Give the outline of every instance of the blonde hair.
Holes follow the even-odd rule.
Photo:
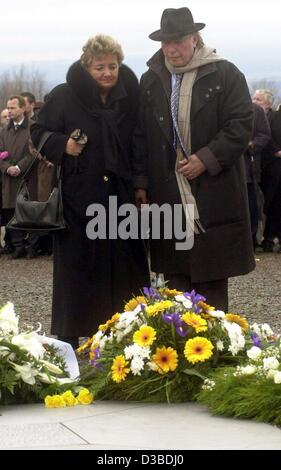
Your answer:
[[[110,36],[102,34],[99,34],[89,39],[88,40],[82,49],[83,53],[80,58],[81,63],[86,69],[90,67],[93,59],[93,57],[97,57],[103,55],[107,55],[111,54],[116,55],[120,66],[124,58],[123,51],[120,44],[116,40]]]

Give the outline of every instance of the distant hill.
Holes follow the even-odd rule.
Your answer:
[[[50,61],[43,61],[25,62],[22,64],[0,63],[0,76],[3,72],[16,70],[22,65],[28,70],[33,71],[38,71],[42,74],[47,86],[50,90],[58,84],[64,82],[68,69],[75,59],[70,60]],[[273,75],[274,71],[272,70],[270,75],[270,69],[264,70],[262,75],[257,70],[257,65],[251,64],[252,66],[240,63],[239,66],[246,76],[250,89],[257,83],[261,85],[260,88],[266,88],[268,84],[272,85],[279,95],[278,100],[280,103],[281,99],[281,76]],[[126,65],[132,68],[139,79],[147,69],[146,62],[149,58],[145,56],[127,56],[125,60]]]
[[[50,89],[59,84],[65,81],[66,74],[70,66],[75,60],[71,60],[49,61],[43,61],[25,62],[21,64],[4,63],[0,63],[0,75],[5,72],[9,71],[18,70],[22,64],[26,70],[35,71],[39,71],[42,75],[45,81]],[[147,69],[145,62],[146,63],[147,58],[143,57],[132,57],[128,56],[124,62],[130,67],[131,67],[140,79],[141,74]]]

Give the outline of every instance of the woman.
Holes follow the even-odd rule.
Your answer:
[[[141,240],[103,239],[90,240],[86,234],[86,227],[90,219],[86,215],[87,206],[99,202],[107,211],[109,196],[117,196],[118,206],[124,203],[132,203],[134,199],[131,177],[131,140],[137,114],[139,88],[136,77],[130,69],[122,64],[123,53],[119,44],[109,36],[97,35],[85,44],[81,58],[71,66],[67,74],[66,83],[58,86],[51,92],[39,115],[38,121],[32,126],[32,137],[34,144],[38,145],[41,136],[47,130],[53,132],[44,146],[42,152],[50,162],[62,165],[62,181],[64,214],[69,227],[68,231],[55,234],[54,249],[54,273],[52,319],[51,333],[77,347],[79,336],[88,336],[95,331],[100,323],[122,308],[123,304],[133,293],[137,295],[142,287],[148,284],[149,278],[145,250]],[[78,129],[87,136],[87,144],[77,143],[70,135]]]

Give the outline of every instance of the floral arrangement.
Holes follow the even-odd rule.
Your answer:
[[[0,309],[0,405],[36,402],[41,401],[45,396],[61,392],[73,385],[73,380],[69,378],[63,358],[57,354],[55,348],[49,344],[45,344],[44,336],[38,334],[40,327],[35,331],[30,328],[25,331],[19,332],[19,317],[15,314],[13,304],[9,301],[5,306]]]
[[[117,313],[104,324],[99,326],[98,332],[77,350],[80,355],[89,354],[89,364],[81,371],[81,382],[88,387],[98,399],[137,400],[155,402],[181,402],[195,399],[203,382],[215,368],[229,365],[234,366],[246,358],[246,351],[255,344],[256,339],[254,327],[250,327],[246,319],[236,314],[222,312],[207,304],[204,297],[194,292],[182,292],[165,287],[160,289],[152,288],[144,288],[142,296],[132,298],[126,305],[123,313]]]
[[[276,338],[268,324],[260,325],[254,324],[253,326],[255,337],[255,345],[248,349],[245,360],[235,367],[226,367],[212,371],[208,380],[206,379],[197,397],[198,401],[208,405],[210,409],[214,414],[231,416],[245,418],[251,418],[257,421],[267,422],[278,425],[281,425],[281,349],[280,338]]]

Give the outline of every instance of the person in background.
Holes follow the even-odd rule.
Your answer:
[[[144,245],[141,240],[123,239],[119,237],[111,239],[107,230],[106,237],[88,238],[86,228],[90,219],[86,214],[88,206],[97,202],[104,208],[108,223],[109,196],[117,197],[118,208],[122,203],[134,203],[134,193],[131,180],[132,136],[137,116],[139,96],[139,87],[137,77],[127,66],[123,65],[123,54],[121,46],[112,38],[106,35],[97,35],[86,42],[80,59],[71,66],[67,74],[66,83],[57,86],[50,94],[31,130],[33,142],[36,147],[45,131],[53,132],[42,149],[42,153],[49,161],[62,166],[62,184],[64,215],[69,227],[67,231],[54,233],[54,277],[51,333],[77,347],[79,337],[88,336],[97,330],[98,326],[123,307],[123,301],[129,299],[133,293],[137,295],[143,287],[149,285],[149,275]],[[75,140],[75,135],[83,140]]]
[[[261,163],[261,187],[264,197],[264,212],[266,216],[265,226],[261,246],[265,252],[271,252],[275,250],[275,244],[274,240],[277,238],[279,242],[279,250],[281,246],[281,157],[281,147],[272,138],[262,152]],[[253,102],[262,107],[266,114],[271,129],[275,114],[273,108],[274,96],[270,90],[264,89],[255,90],[253,97]]]
[[[171,288],[187,291],[194,289],[207,298],[207,302],[223,310],[228,310],[228,278],[250,272],[255,266],[252,246],[243,155],[251,136],[253,114],[251,100],[245,78],[236,66],[217,54],[215,50],[205,45],[199,31],[205,27],[205,23],[195,23],[191,11],[184,7],[179,9],[169,8],[163,11],[160,29],[150,34],[150,39],[161,42],[161,47],[147,63],[149,69],[141,78],[141,106],[139,124],[135,133],[134,185],[138,204],[147,202],[170,205],[181,204],[184,209],[190,205],[194,208],[194,225],[187,216],[188,230],[194,230],[194,244],[190,250],[176,250],[175,239],[151,240],[151,268],[153,272],[163,273]]]
[[[252,136],[247,148],[244,154],[246,171],[247,184],[249,208],[250,212],[251,228],[254,249],[258,246],[257,235],[259,220],[263,220],[263,205],[264,203],[262,193],[260,188],[261,176],[261,153],[271,139],[270,127],[264,111],[261,107],[254,103],[253,104],[254,116]]]
[[[281,104],[279,104],[276,109],[276,111],[272,113],[271,125],[272,137],[273,141],[275,142],[277,146],[281,148]]]
[[[12,95],[7,102],[7,107],[10,119],[9,124],[4,128],[0,134],[0,152],[6,153],[6,158],[0,159],[0,169],[2,173],[2,214],[3,218],[2,225],[6,225],[9,220],[13,217],[15,206],[17,192],[20,184],[21,178],[32,160],[32,156],[29,143],[30,139],[30,120],[25,115],[25,103],[24,98],[18,95]],[[5,236],[5,246],[2,251],[3,254],[12,252],[12,258],[15,259],[24,257],[28,255],[29,250],[33,251],[32,242],[32,234],[27,240],[27,232],[20,230],[7,230]],[[28,188],[34,196],[35,189],[32,185]]]
[[[2,110],[0,116],[0,129],[3,128],[4,128],[8,125],[9,121],[9,112],[7,108],[6,108]]]
[[[38,201],[46,201],[50,195],[53,185],[53,164],[49,162],[41,155],[38,158],[38,162],[32,173],[31,177],[33,180],[33,184],[36,188]],[[52,255],[52,233],[46,234],[35,233],[32,235],[33,243],[33,251],[29,250],[28,258],[34,258],[40,255]],[[44,103],[36,100],[35,96],[30,92],[26,91],[21,93],[21,95],[25,101],[25,115],[34,122],[37,121],[40,110]]]
[[[1,130],[5,128],[8,125],[9,121],[9,113],[7,108],[5,109],[3,109],[0,114],[0,132],[1,134]],[[1,231],[2,221],[2,174],[0,171],[0,229]],[[4,249],[0,244],[0,255],[4,250]]]
[[[36,100],[35,95],[30,92],[25,91],[27,92],[22,92],[21,95],[24,99],[25,100],[25,104],[26,110],[25,109],[26,116],[34,121],[36,121],[36,116],[34,111]]]

